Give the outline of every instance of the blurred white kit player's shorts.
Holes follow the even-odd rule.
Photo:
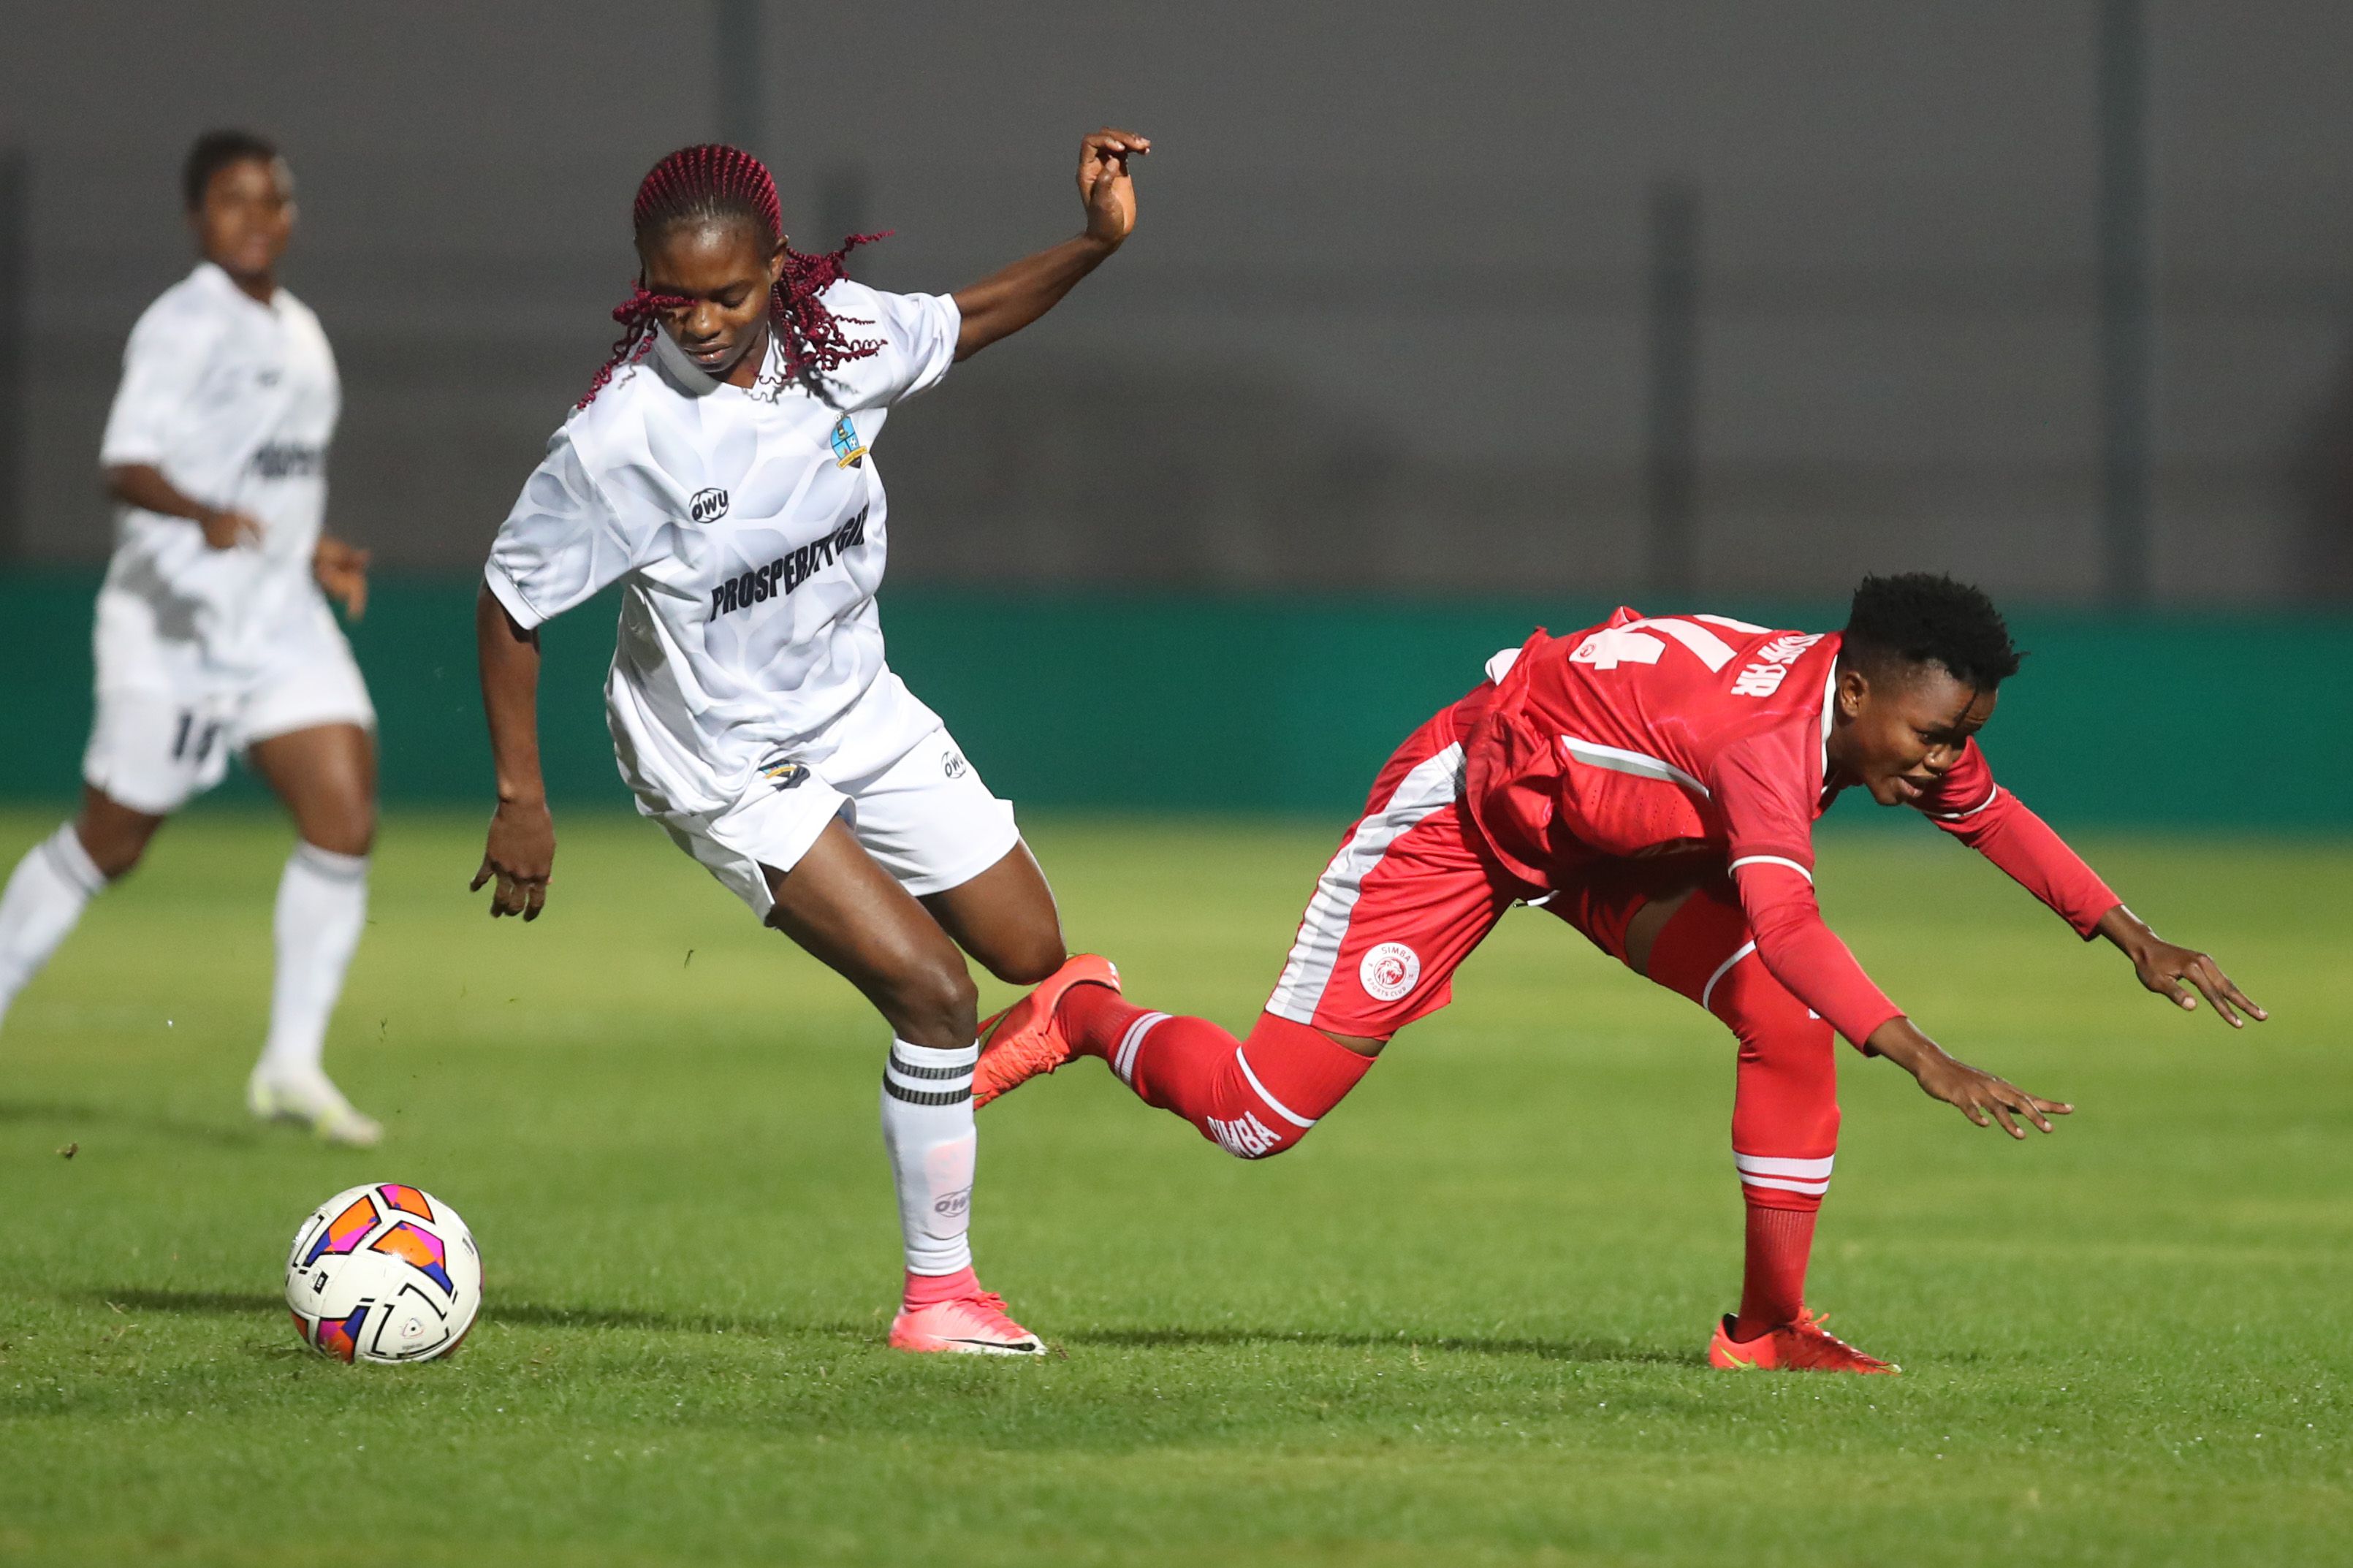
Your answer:
[[[259,670],[236,675],[205,668],[192,643],[158,636],[153,607],[142,599],[105,590],[99,596],[94,643],[97,674],[96,709],[82,769],[86,782],[125,807],[163,816],[222,782],[231,756],[259,741],[328,724],[375,725],[375,712],[347,642],[322,603],[293,624]]]
[[[641,795],[638,806],[765,921],[774,904],[762,865],[788,872],[838,816],[865,850],[912,895],[923,897],[960,886],[1002,859],[1019,841],[1011,804],[992,795],[945,728],[935,728],[894,761],[857,778],[827,777],[815,768],[783,758],[757,774],[740,798],[715,812],[667,811]]]

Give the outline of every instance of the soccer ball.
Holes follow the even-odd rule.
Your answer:
[[[349,1188],[321,1205],[299,1228],[287,1260],[286,1299],[301,1340],[320,1352],[345,1362],[402,1363],[432,1360],[454,1351],[475,1321],[480,1300],[481,1267],[476,1245],[461,1218],[442,1201],[409,1185],[377,1184]]]

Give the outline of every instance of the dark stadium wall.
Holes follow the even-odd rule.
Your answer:
[[[1154,134],[1136,242],[1051,315],[897,416],[877,451],[892,487],[896,583],[1591,596],[1642,578],[1662,183],[1695,195],[1692,580],[1704,594],[1834,595],[1858,569],[1953,568],[2004,594],[2089,600],[2100,584],[2099,0],[1614,4],[1010,0],[1003,4],[766,7],[765,138],[796,237],[893,228],[858,267],[884,288],[951,289],[1071,230],[1075,138],[1106,119]],[[464,571],[612,338],[607,313],[632,276],[625,213],[637,177],[663,151],[719,131],[707,4],[663,7],[663,68],[649,68],[644,7],[616,0],[323,6],[290,0],[89,0],[11,9],[12,73],[0,127],[28,169],[20,526],[0,558],[59,564],[100,559],[111,537],[91,467],[123,340],[140,310],[189,265],[171,180],[192,132],[246,119],[278,135],[301,175],[302,220],[286,279],[322,315],[343,369],[348,402],[333,455],[334,524],[404,571]],[[2273,0],[2260,7],[2149,0],[2156,350],[2153,574],[2159,598],[2204,605],[2352,592],[2353,119],[2340,110],[2353,9],[2337,0]]]
[[[1608,603],[1403,600],[1359,596],[1090,595],[908,589],[884,597],[892,664],[945,719],[994,787],[1028,807],[1314,813],[1341,825],[1390,748],[1419,720],[1476,682],[1485,658],[1541,625],[1563,631],[1606,615]],[[2353,829],[2353,616],[2266,614],[2116,617],[2040,610],[2014,617],[2027,668],[2006,690],[1986,745],[2006,784],[2062,824]],[[353,640],[380,710],[388,801],[488,807],[488,757],[475,683],[470,582],[395,578],[380,583]],[[66,802],[75,788],[90,706],[90,573],[61,570],[0,574],[0,689],[10,693],[0,798]],[[601,683],[611,649],[616,595],[608,594],[548,626],[541,710],[544,768],[558,808],[626,808],[602,719]],[[1841,619],[1836,604],[1712,604],[1776,625],[1820,628]],[[238,773],[216,800],[259,799],[256,781]],[[1867,807],[1847,805],[1839,821],[1870,820]]]

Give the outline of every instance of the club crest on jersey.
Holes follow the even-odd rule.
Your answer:
[[[1398,1001],[1410,992],[1420,976],[1420,963],[1417,952],[1406,943],[1391,942],[1377,944],[1366,952],[1358,969],[1360,984],[1368,995],[1381,1002]]]
[[[773,756],[758,766],[757,772],[760,777],[769,782],[773,789],[781,792],[797,788],[811,776],[809,769],[804,764],[782,756]]]
[[[837,460],[837,468],[860,468],[867,448],[846,413],[839,417],[831,431],[830,445]]]
[[[691,521],[699,524],[707,524],[717,521],[725,515],[729,507],[729,492],[723,489],[707,488],[697,492],[689,502],[689,514]]]

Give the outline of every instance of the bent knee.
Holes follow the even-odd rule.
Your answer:
[[[141,863],[153,837],[153,827],[134,827],[110,831],[93,828],[86,823],[76,825],[75,836],[90,862],[109,883],[122,879]]]
[[[378,819],[371,803],[364,803],[303,814],[296,826],[301,839],[318,848],[340,855],[364,857],[371,853]]]
[[[977,987],[961,963],[924,963],[891,980],[878,1001],[895,1031],[909,1043],[945,1049],[969,1044],[977,1035]]]
[[[1058,931],[1038,940],[1026,941],[1009,950],[1002,950],[980,956],[983,963],[997,979],[1016,985],[1036,985],[1047,980],[1060,969],[1070,956]]]

